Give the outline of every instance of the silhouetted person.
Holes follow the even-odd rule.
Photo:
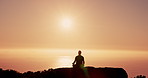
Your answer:
[[[79,68],[84,67],[85,62],[84,59],[84,57],[80,54],[82,53],[79,49],[78,54],[78,56],[76,56],[74,62],[72,63],[73,65],[73,67]]]

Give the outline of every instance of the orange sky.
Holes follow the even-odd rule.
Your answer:
[[[12,1],[6,0],[8,1],[2,0],[0,3],[0,10],[1,8],[0,19],[0,46],[2,49],[5,48],[73,48],[84,48],[89,49],[87,48],[94,49],[123,49],[144,50],[148,50],[148,38],[147,34],[148,24],[147,22],[148,18],[147,1],[128,1],[130,0],[124,1],[109,1],[111,0],[106,1],[102,0],[98,1],[94,1],[72,0],[66,0],[62,1],[58,0],[48,1],[44,0],[40,1],[33,1],[35,0],[27,1],[22,1],[18,0]],[[60,21],[65,17],[69,17],[74,23],[73,27],[69,28],[70,29],[65,29],[60,25]]]
[[[112,66],[116,66],[122,67],[123,63],[129,63],[124,61],[128,61],[133,55],[135,59],[140,61],[136,62],[135,60],[130,60],[130,62],[135,61],[124,66],[130,73],[134,74],[133,70],[132,65],[137,64],[142,60],[142,68],[148,64],[144,62],[148,60],[145,55],[148,53],[148,34],[147,36],[148,30],[148,9],[147,11],[148,5],[148,0],[122,0],[124,1],[118,0],[76,0],[41,0],[43,1],[37,0],[31,0],[27,1],[19,0],[1,0],[0,3],[0,50],[1,48],[0,55],[1,55],[0,60],[7,60],[0,63],[0,67],[5,68],[13,68],[22,71],[26,70],[43,69],[45,64],[45,68],[48,68],[48,65],[54,68],[54,60],[50,60],[51,66],[47,60],[43,61],[42,60],[47,58],[38,56],[44,51],[42,50],[35,56],[30,56],[31,59],[29,63],[27,62],[28,57],[20,57],[26,54],[26,56],[30,55],[34,55],[31,49],[48,49],[59,50],[55,52],[49,51],[49,55],[55,56],[53,58],[59,57],[69,56],[73,58],[75,56],[73,55],[79,48],[86,51],[91,50],[97,50],[94,55],[89,54],[85,56],[90,58],[95,57],[98,59],[100,59],[97,57],[106,58],[110,56],[103,56],[105,57],[100,56],[98,51],[103,50],[110,52],[111,51],[118,51],[122,54],[121,50],[126,52],[123,59],[121,64],[116,63],[117,59],[113,59],[115,64],[114,65],[110,65],[110,61],[108,64],[106,59],[104,63],[103,61],[101,66]],[[61,22],[66,18],[70,19],[72,23],[69,27],[64,27]],[[92,60],[88,60],[88,66],[89,64],[97,66],[96,60],[90,59]],[[72,53],[68,54],[61,52],[64,48],[64,50],[75,49]],[[15,64],[25,64],[29,67],[27,69],[22,66],[20,68],[16,68],[20,66],[15,66]],[[39,62],[43,67],[30,68]],[[134,55],[135,51],[142,53],[142,57],[138,58],[137,53]],[[112,52],[114,53],[109,55],[116,58],[121,58],[116,56],[117,52]],[[23,50],[19,51],[20,55],[16,50],[23,49]],[[34,64],[30,63],[32,61],[37,61]],[[24,53],[24,49],[30,49],[25,51]],[[20,58],[22,62],[16,58]],[[127,53],[132,50],[132,53]],[[140,68],[135,71],[140,71]],[[47,54],[43,53],[43,56]],[[46,59],[52,59],[51,57]],[[141,72],[145,73],[145,71],[141,71]],[[126,58],[127,54],[129,57]],[[15,63],[10,62],[14,61]],[[42,59],[40,60],[37,59]]]

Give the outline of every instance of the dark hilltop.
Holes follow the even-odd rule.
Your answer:
[[[126,72],[123,68],[106,68],[108,67],[102,68],[86,67],[80,69],[68,68],[64,68],[50,69],[42,71],[39,71],[35,72],[29,71],[22,73],[20,73],[14,70],[6,70],[0,69],[0,78],[128,78],[128,76]]]

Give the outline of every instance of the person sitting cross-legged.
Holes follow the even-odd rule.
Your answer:
[[[78,56],[76,56],[74,62],[72,63],[74,68],[80,68],[84,67],[85,62],[84,59],[84,57],[80,54],[82,53],[79,49],[78,54]]]

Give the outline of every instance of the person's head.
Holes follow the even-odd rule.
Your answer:
[[[80,54],[82,53],[79,49],[78,54],[78,55],[82,55]]]

